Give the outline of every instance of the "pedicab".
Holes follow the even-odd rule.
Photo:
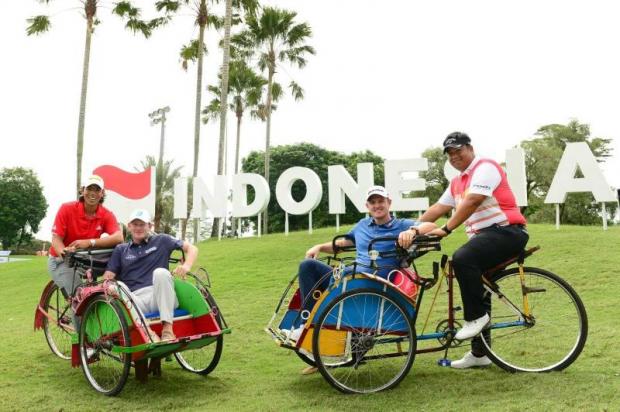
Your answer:
[[[338,390],[349,393],[364,393],[380,391],[394,387],[406,376],[414,361],[417,345],[415,326],[416,308],[424,287],[433,281],[418,276],[415,270],[408,268],[413,260],[429,251],[440,250],[439,238],[425,237],[420,236],[409,251],[394,248],[395,238],[379,238],[370,242],[368,251],[372,261],[370,266],[355,261],[355,256],[338,255],[343,252],[355,252],[355,246],[339,247],[336,242],[345,236],[336,236],[332,242],[334,254],[325,260],[334,269],[316,284],[321,284],[327,276],[330,280],[330,286],[325,290],[314,289],[309,296],[301,296],[300,290],[295,288],[297,275],[292,278],[284,292],[265,330],[281,347],[293,350],[303,361],[312,366],[316,366],[325,379]],[[378,276],[378,272],[385,268],[377,265],[377,259],[381,257],[398,257],[400,264],[396,267],[390,267],[387,277]],[[296,341],[292,339],[290,331],[300,327],[304,328],[300,337]],[[303,310],[306,299],[314,301],[311,310]]]
[[[355,252],[354,247],[339,248],[336,241],[344,236],[336,236],[332,243],[334,254],[326,259],[334,269],[316,284],[329,277],[331,283],[325,291],[316,288],[307,296],[302,296],[296,287],[297,275],[289,282],[265,330],[280,347],[292,350],[306,363],[315,367],[332,386],[345,393],[370,393],[393,388],[407,375],[418,353],[445,352],[438,362],[438,366],[451,366],[447,351],[464,343],[455,339],[456,331],[462,326],[456,314],[462,309],[454,304],[454,272],[447,255],[442,255],[440,262],[432,262],[432,277],[426,278],[419,274],[414,261],[428,252],[441,250],[439,237],[422,235],[415,238],[411,247],[406,250],[399,247],[394,237],[378,238],[369,243],[370,266],[361,265],[354,257],[338,255],[343,252]],[[588,328],[587,316],[583,302],[571,286],[559,276],[543,269],[524,266],[524,260],[540,248],[536,245],[486,271],[482,276],[483,285],[491,301],[491,321],[480,337],[487,355],[494,364],[509,372],[546,372],[563,370],[575,361],[585,345]],[[434,330],[426,331],[435,302],[444,283],[447,289],[447,315],[437,323]],[[421,334],[416,334],[416,321],[425,291],[437,285]],[[398,258],[398,267],[381,268],[376,262],[380,256]],[[301,327],[301,335],[295,340],[292,331]],[[308,299],[313,302],[311,310],[303,310]],[[377,275],[381,269],[389,269],[386,277]],[[418,348],[418,340],[432,343]]]
[[[81,366],[87,380],[96,391],[109,396],[118,394],[124,386],[133,365],[138,380],[146,381],[149,373],[161,375],[161,358],[171,359],[173,355],[182,368],[190,372],[206,375],[215,369],[220,359],[223,347],[223,335],[231,332],[209,289],[211,285],[207,271],[202,268],[195,273],[188,273],[185,280],[174,277],[174,285],[179,305],[174,314],[173,328],[176,339],[168,341],[159,341],[148,333],[148,327],[160,335],[162,326],[158,312],[144,314],[132,298],[128,288],[120,281],[97,281],[104,271],[112,250],[84,250],[67,254],[66,261],[85,280],[70,297],[51,280],[45,288],[35,312],[35,329],[43,329],[50,349],[59,357],[70,360],[73,367]],[[170,258],[170,263],[181,262],[182,258]]]

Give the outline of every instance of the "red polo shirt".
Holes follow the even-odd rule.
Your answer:
[[[95,239],[100,238],[103,233],[111,234],[116,233],[119,229],[119,225],[116,218],[113,213],[101,205],[98,206],[94,216],[88,216],[85,212],[84,203],[79,201],[73,201],[62,204],[55,218],[52,233],[62,238],[65,245],[69,245],[73,241],[81,239]],[[52,246],[49,253],[53,256],[58,256]]]

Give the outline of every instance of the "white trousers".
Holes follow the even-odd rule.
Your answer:
[[[177,298],[175,293],[173,277],[169,271],[163,268],[156,268],[153,273],[153,285],[132,291],[132,296],[134,300],[145,314],[157,311],[160,311],[160,320],[171,323],[174,316],[174,310],[179,306]]]

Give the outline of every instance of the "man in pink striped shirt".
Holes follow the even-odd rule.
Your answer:
[[[490,322],[491,305],[489,296],[485,297],[481,276],[483,272],[516,255],[523,250],[529,238],[525,228],[526,220],[520,212],[504,171],[496,161],[476,157],[468,134],[455,132],[447,136],[443,142],[444,152],[447,156],[451,165],[461,173],[453,179],[441,198],[424,213],[419,220],[423,222],[433,222],[455,209],[454,213],[443,226],[429,233],[445,237],[463,223],[469,240],[453,254],[452,261],[455,275],[459,283],[464,310],[465,323],[454,337],[459,340],[472,339],[471,350],[460,360],[452,362],[451,367],[460,369],[478,366],[488,366],[491,362],[485,355],[483,345],[479,335]]]

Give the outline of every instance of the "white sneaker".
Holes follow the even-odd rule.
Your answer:
[[[474,367],[482,367],[489,366],[492,362],[487,356],[477,357],[473,355],[474,354],[470,351],[465,354],[463,358],[459,360],[451,362],[451,367],[458,369],[464,369]]]
[[[490,318],[488,314],[483,315],[485,316],[479,318],[472,321],[466,321],[463,326],[456,334],[454,338],[457,340],[464,340],[472,338],[476,336],[489,324]]]

